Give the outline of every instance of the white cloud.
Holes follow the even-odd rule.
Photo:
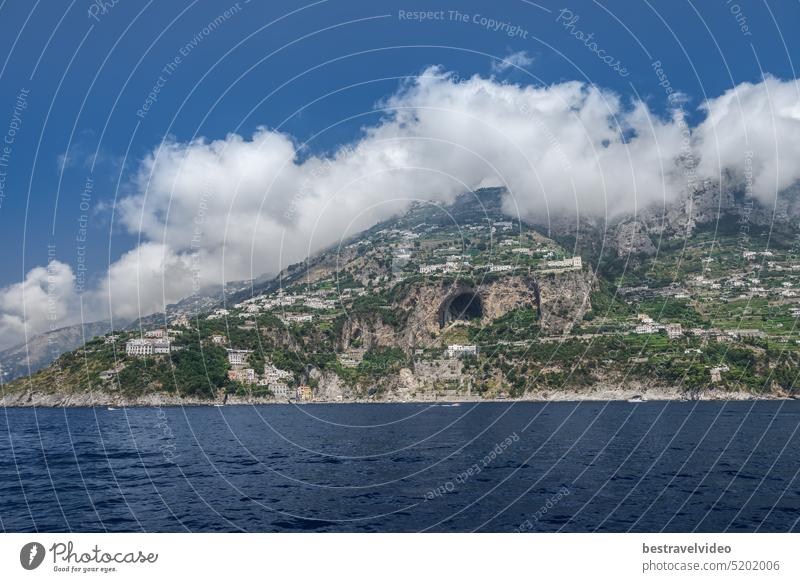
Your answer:
[[[494,73],[501,73],[506,71],[509,69],[518,67],[521,68],[525,68],[532,64],[534,61],[533,57],[523,50],[523,51],[514,52],[501,59],[494,59],[491,63],[491,68]]]
[[[0,289],[0,348],[5,348],[21,343],[25,338],[80,321],[78,297],[75,287],[75,276],[70,266],[54,259],[45,267],[36,267],[30,270],[23,281]]]
[[[780,192],[800,180],[800,84],[796,80],[782,81],[773,77],[768,77],[759,83],[743,83],[704,105],[707,117],[695,131],[696,145],[701,162],[699,169],[702,174],[718,178],[725,171],[732,173],[739,181],[748,182],[753,195],[765,203],[771,203]]]
[[[489,185],[507,185],[523,217],[545,218],[548,212],[565,213],[617,214],[675,193],[671,162],[680,146],[680,132],[675,123],[654,118],[643,103],[626,106],[616,94],[576,82],[537,88],[502,83],[476,76],[459,83],[446,73],[432,67],[381,104],[388,112],[379,124],[365,129],[361,138],[324,158],[299,159],[298,145],[289,136],[263,128],[248,139],[235,134],[212,142],[166,143],[145,160],[135,182],[136,195],[123,200],[119,211],[127,229],[162,244],[182,262],[195,255],[197,271],[203,284],[252,277],[276,271],[406,208],[414,200],[446,202],[462,191]],[[190,287],[188,279],[184,285],[170,285],[166,295],[159,286],[138,295],[143,311],[185,295]],[[150,274],[163,260],[148,253],[136,261],[154,260],[141,268]]]
[[[118,211],[125,229],[142,237],[142,244],[112,264],[104,281],[91,296],[98,318],[106,318],[109,311],[125,319],[152,313],[206,285],[271,273],[404,210],[413,201],[447,202],[463,191],[493,185],[507,186],[506,208],[510,214],[545,222],[550,215],[614,216],[673,199],[686,188],[686,179],[674,160],[691,146],[701,176],[718,176],[721,169],[742,175],[745,144],[752,151],[754,193],[764,199],[800,178],[797,83],[769,79],[757,84],[743,84],[706,104],[708,116],[685,143],[681,111],[666,119],[653,114],[643,102],[627,102],[615,93],[580,82],[566,82],[544,87],[522,86],[474,76],[463,81],[432,67],[380,104],[386,114],[378,124],[364,129],[360,138],[327,156],[301,157],[302,146],[288,135],[262,127],[249,137],[232,134],[214,141],[166,142],[145,158],[131,185],[134,194],[121,200]],[[23,323],[10,300],[1,309],[14,326]]]
[[[105,313],[101,319],[112,316],[129,321],[164,310],[167,305],[192,293],[192,258],[187,255],[180,255],[166,245],[153,242],[146,242],[127,252],[110,267],[106,277],[98,290],[93,296],[92,304],[103,306]]]

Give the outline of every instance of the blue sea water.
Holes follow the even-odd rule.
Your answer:
[[[5,531],[281,531],[446,531],[645,532],[800,531],[800,402],[762,402],[530,403],[487,403],[452,406],[420,404],[341,404],[119,409],[7,409],[0,412],[0,528]]]

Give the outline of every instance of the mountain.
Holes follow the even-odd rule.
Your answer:
[[[34,336],[27,341],[7,349],[0,351],[0,376],[5,383],[37,371],[51,363],[63,354],[80,347],[86,342],[111,332],[111,323],[107,321],[99,321],[69,326]],[[243,293],[271,278],[264,276],[255,280],[230,282],[225,285],[209,286],[196,293],[173,304],[168,305],[164,312],[149,315],[132,322],[117,321],[116,326],[119,330],[134,332],[138,330],[156,327],[168,321],[194,317],[224,302],[227,296],[233,296]]]
[[[165,315],[88,342],[25,380],[6,385],[5,405],[55,405],[204,403],[225,398],[228,402],[528,399],[757,398],[793,396],[800,349],[794,327],[800,311],[800,262],[795,210],[789,203],[769,222],[770,211],[714,184],[705,184],[674,204],[606,222],[582,218],[539,225],[509,218],[503,213],[503,190],[487,189],[462,195],[447,207],[419,202],[403,213],[285,270],[272,279],[245,283],[188,302]]]
[[[203,313],[224,304],[232,298],[248,294],[254,289],[261,288],[265,282],[269,283],[274,278],[264,275],[256,279],[230,282],[218,285],[209,285],[195,293],[175,303],[167,305],[164,311],[144,316],[123,327],[125,330],[134,331],[156,327],[175,320],[190,320]]]
[[[62,354],[75,349],[82,345],[87,340],[108,333],[110,329],[110,322],[102,321],[69,326],[32,337],[26,342],[16,346],[0,351],[0,366],[3,381],[7,382],[36,371],[49,364]]]

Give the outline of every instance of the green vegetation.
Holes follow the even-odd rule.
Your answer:
[[[487,397],[519,397],[533,390],[588,389],[599,383],[613,384],[633,380],[646,386],[677,386],[692,394],[705,389],[795,393],[800,354],[796,325],[800,306],[800,244],[790,228],[767,230],[754,224],[744,237],[734,217],[699,226],[691,237],[665,234],[654,240],[655,254],[620,254],[604,249],[604,233],[587,231],[576,240],[566,233],[552,239],[530,225],[511,221],[500,212],[500,195],[494,190],[485,192],[480,211],[461,198],[446,211],[416,204],[403,216],[386,221],[335,248],[291,266],[259,296],[236,299],[221,313],[204,314],[177,328],[169,354],[125,355],[125,343],[141,332],[119,332],[115,343],[97,337],[79,350],[62,355],[52,366],[5,387],[7,391],[77,392],[104,391],[134,397],[158,392],[201,399],[217,399],[221,393],[269,397],[274,393],[262,378],[271,367],[288,374],[283,386],[295,390],[309,385],[317,395],[321,383],[336,379],[352,397],[381,397],[403,369],[413,370],[421,362],[432,376],[414,378],[437,395],[463,394],[467,389]],[[527,301],[495,301],[490,322],[485,314],[439,328],[438,309],[451,290],[500,288],[511,276]],[[571,256],[577,242],[585,267],[574,274],[589,278],[590,269],[599,269],[585,306],[565,275],[546,262]],[[476,346],[479,355],[447,359],[444,349],[453,344]],[[543,288],[564,299],[534,304],[530,290]],[[243,364],[230,365],[225,347],[250,351]],[[566,322],[563,329],[549,328],[548,317]]]

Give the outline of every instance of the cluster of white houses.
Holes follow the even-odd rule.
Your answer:
[[[478,346],[474,345],[450,344],[445,351],[446,358],[454,358],[468,356],[477,356],[478,352]]]
[[[247,313],[257,313],[263,310],[268,310],[278,308],[296,306],[303,306],[310,309],[319,310],[328,310],[337,308],[337,300],[329,298],[333,291],[324,289],[320,289],[309,293],[287,294],[282,290],[278,291],[275,295],[254,297],[241,302],[233,306],[237,309],[240,309]]]
[[[254,351],[243,349],[228,349],[227,353],[231,369],[228,373],[229,379],[243,383],[267,387],[277,399],[286,399],[297,396],[296,391],[292,390],[287,383],[294,376],[291,372],[280,369],[269,363],[265,363],[262,375],[258,376],[253,368],[248,367],[249,356]]]
[[[743,328],[728,330],[724,330],[717,328],[692,328],[685,331],[680,323],[662,324],[658,323],[645,314],[638,314],[639,323],[634,329],[634,333],[639,334],[653,334],[665,331],[670,339],[679,339],[686,333],[694,336],[715,339],[719,342],[724,342],[736,339],[761,338],[766,337],[767,333],[759,329],[747,329]]]
[[[683,330],[682,325],[678,323],[666,324],[661,324],[656,322],[650,317],[645,314],[640,314],[637,316],[640,323],[634,328],[634,333],[639,334],[654,334],[665,330],[669,339],[677,339],[683,336]]]
[[[688,282],[691,287],[704,288],[714,291],[718,291],[724,301],[737,300],[745,300],[755,298],[768,298],[773,297],[780,300],[800,298],[800,294],[791,281],[782,281],[780,285],[776,285],[765,287],[760,278],[751,276],[747,273],[739,272],[727,277],[715,279],[700,275],[693,276]],[[777,271],[788,270],[795,271],[794,265],[786,268],[774,262],[769,262],[769,268]]]
[[[470,263],[461,259],[455,260],[448,259],[445,263],[427,265],[423,265],[419,267],[420,274],[430,274],[438,272],[449,273],[454,273],[466,268],[470,268]]]
[[[448,273],[454,273],[464,269],[472,269],[470,262],[460,257],[449,257],[445,263],[439,263],[419,266],[419,274]],[[566,269],[573,270],[582,268],[582,260],[580,256],[576,256],[570,258],[546,261],[538,268],[547,269]],[[485,267],[490,273],[511,272],[515,270],[517,266],[510,264],[489,264]],[[514,253],[532,255],[533,251],[521,247],[513,249]]]
[[[282,309],[279,318],[287,324],[310,322],[314,319],[314,315],[310,313],[291,313],[283,312],[284,309],[301,306],[311,310],[320,311],[337,309],[338,300],[330,296],[335,292],[324,288],[308,293],[288,294],[281,290],[273,295],[253,297],[236,304],[230,309],[219,307],[205,317],[210,320],[221,319],[231,317],[247,318],[259,313],[275,309]],[[362,288],[348,288],[340,291],[341,298],[364,295],[367,291]]]
[[[762,338],[768,335],[763,330],[757,329],[746,329],[744,328],[728,330],[724,330],[717,328],[693,328],[689,330],[690,334],[697,336],[716,339],[719,342],[727,342],[735,339]]]

